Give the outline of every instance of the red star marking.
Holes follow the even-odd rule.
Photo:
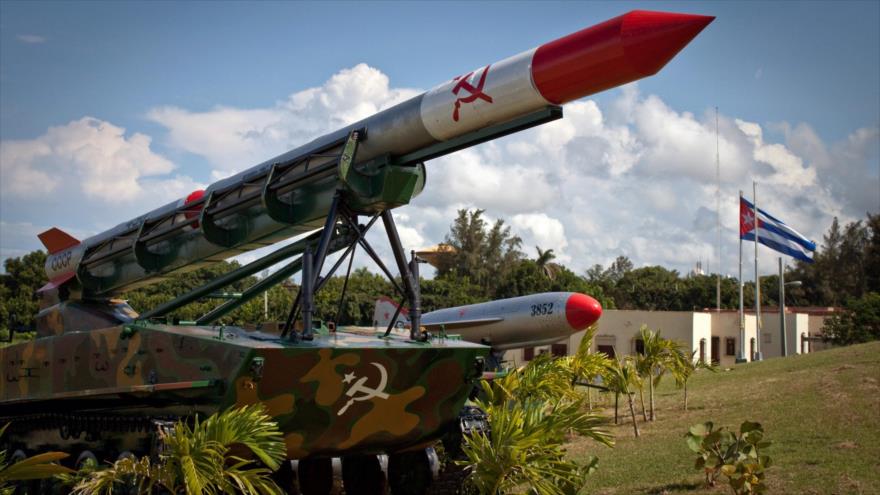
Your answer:
[[[740,236],[744,235],[754,230],[755,226],[755,220],[754,211],[748,206],[743,202],[741,202],[740,213]]]
[[[476,87],[470,84],[469,79],[474,73],[473,71],[463,76],[456,77],[453,80],[458,82],[451,91],[457,96],[462,89],[471,94],[466,97],[458,97],[454,104],[453,120],[457,122],[459,119],[459,110],[462,103],[472,103],[478,99],[481,99],[489,103],[493,103],[493,98],[482,91],[490,66],[486,66],[483,70]]]
[[[754,217],[750,211],[747,211],[743,216],[743,222],[744,226],[748,228],[750,230],[753,228],[754,224]]]
[[[464,309],[460,309],[459,312],[459,317],[463,317],[465,315],[465,311]]]
[[[387,319],[391,318],[390,317],[390,314],[387,312],[384,313],[384,318]]]

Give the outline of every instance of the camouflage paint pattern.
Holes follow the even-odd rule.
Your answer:
[[[69,411],[112,410],[124,415],[152,414],[187,415],[197,412],[205,414],[231,406],[262,402],[283,430],[290,458],[392,452],[422,445],[440,436],[443,427],[455,419],[479,373],[475,360],[487,357],[488,347],[452,340],[434,340],[423,344],[393,335],[389,339],[340,331],[295,343],[272,335],[230,327],[208,327],[135,323],[86,331],[69,331],[0,349],[4,377],[0,385],[0,416],[37,413],[51,407]]]

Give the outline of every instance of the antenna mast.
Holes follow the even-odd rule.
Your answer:
[[[717,235],[717,265],[716,269],[718,270],[716,284],[716,311],[720,312],[721,306],[721,261],[722,255],[721,232],[721,220],[720,211],[721,197],[720,160],[719,143],[718,120],[718,108],[716,105],[715,109],[716,131],[716,213]]]

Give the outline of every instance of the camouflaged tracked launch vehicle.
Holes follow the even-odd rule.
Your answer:
[[[125,452],[150,453],[154,431],[166,421],[261,401],[280,426],[290,459],[301,459],[303,489],[316,485],[309,493],[322,493],[322,477],[329,483],[329,457],[338,456],[364,464],[367,455],[396,452],[429,445],[450,426],[454,426],[473,379],[479,376],[479,359],[488,353],[485,347],[449,340],[418,341],[337,332],[295,342],[281,337],[229,327],[212,327],[128,321],[101,328],[69,330],[0,350],[5,378],[2,387],[2,421],[11,421],[12,450],[64,450],[76,456],[93,455],[100,459],[114,459]],[[68,302],[67,316],[82,312],[94,317],[102,308]],[[117,314],[129,312],[122,302],[111,305]]]

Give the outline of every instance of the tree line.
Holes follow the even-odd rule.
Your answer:
[[[580,275],[557,261],[553,247],[535,246],[531,256],[521,240],[502,219],[490,223],[484,216],[485,210],[459,210],[443,242],[451,248],[440,252],[435,278],[420,280],[424,311],[549,291],[576,291],[594,296],[605,308],[680,311],[690,311],[716,307],[716,275],[685,274],[659,266],[636,267],[627,256],[620,256],[607,267],[596,264]],[[871,304],[880,292],[880,214],[868,214],[867,218],[841,226],[836,217],[815,256],[815,263],[796,262],[786,273],[786,280],[800,280],[803,285],[786,289],[788,306],[842,306]],[[372,325],[375,300],[381,296],[396,297],[392,283],[363,267],[352,272],[343,298],[344,276],[333,276],[316,298],[316,317],[344,324]],[[35,251],[21,257],[6,259],[4,274],[0,275],[0,339],[15,325],[20,330],[31,329],[38,309],[36,290],[46,283],[44,251]],[[137,311],[145,311],[240,266],[235,260],[172,276],[161,282],[128,292],[124,296]],[[299,288],[290,281],[272,288],[268,294],[268,312],[262,297],[252,300],[219,321],[225,324],[252,324],[266,320],[284,320]],[[206,298],[179,309],[173,316],[183,320],[194,320],[222,302]],[[721,306],[727,309],[738,308],[737,279],[722,277]],[[761,277],[762,305],[778,305],[778,276]],[[240,292],[258,280],[249,276],[226,289],[230,292]],[[754,305],[754,282],[746,282],[744,291],[746,306]]]

